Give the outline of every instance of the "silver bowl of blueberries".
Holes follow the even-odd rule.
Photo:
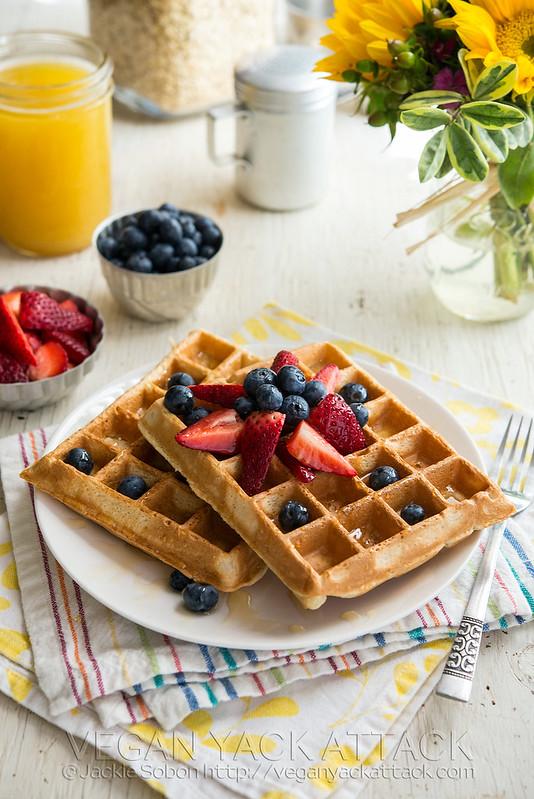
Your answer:
[[[104,276],[115,299],[128,314],[147,321],[160,322],[183,319],[197,305],[212,282],[218,267],[223,238],[221,230],[213,220],[203,215],[179,209],[171,203],[165,203],[156,209],[147,209],[115,215],[104,220],[94,232],[93,241],[99,256]]]

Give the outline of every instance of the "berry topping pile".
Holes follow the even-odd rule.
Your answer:
[[[180,210],[170,203],[165,203],[157,209],[150,209],[118,219],[100,233],[97,242],[98,249],[102,256],[116,265],[134,272],[152,274],[165,274],[187,270],[204,263],[213,257],[222,245],[222,234],[218,226],[208,217],[188,213]]]
[[[53,377],[83,362],[91,353],[90,335],[93,329],[93,320],[81,312],[72,300],[58,301],[41,291],[13,291],[0,296],[0,383],[13,383],[33,381]]]
[[[304,483],[312,481],[319,470],[347,477],[355,476],[356,472],[345,456],[365,448],[367,443],[356,414],[341,395],[335,393],[341,375],[336,364],[328,364],[308,382],[294,354],[283,350],[276,355],[271,368],[253,368],[246,376],[243,384],[194,384],[189,376],[178,372],[170,378],[164,404],[170,412],[180,417],[187,427],[176,436],[178,443],[186,447],[223,455],[242,454],[241,487],[251,496],[263,490],[274,453],[297,479]],[[220,409],[195,407],[195,399]]]
[[[170,587],[175,591],[181,593],[185,607],[192,612],[207,612],[213,609],[217,605],[219,597],[218,591],[214,586],[204,583],[197,583],[178,570],[174,570],[171,574],[169,580]]]

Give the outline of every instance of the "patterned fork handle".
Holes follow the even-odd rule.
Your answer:
[[[472,590],[471,594],[440,681],[436,690],[439,695],[465,702],[470,699],[472,684],[481,642],[483,625],[490,591],[494,575],[497,557],[507,521],[490,528],[487,545]]]

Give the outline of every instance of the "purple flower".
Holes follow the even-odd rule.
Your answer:
[[[449,91],[455,91],[467,96],[469,93],[464,74],[461,69],[453,71],[450,67],[444,67],[434,76],[433,85],[434,89]],[[444,108],[453,110],[458,107],[459,103],[451,103],[443,106]]]
[[[433,56],[439,63],[443,62],[452,57],[455,53],[457,46],[457,42],[455,38],[451,37],[446,39],[435,42],[431,50]]]

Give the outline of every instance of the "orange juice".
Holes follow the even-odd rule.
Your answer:
[[[111,95],[110,66],[105,75],[98,76],[94,65],[82,59],[70,60],[64,58],[63,53],[55,61],[48,52],[46,59],[13,62],[7,65],[0,64],[0,237],[9,245],[27,254],[50,256],[77,251],[89,245],[94,228],[110,212],[110,159]]]

